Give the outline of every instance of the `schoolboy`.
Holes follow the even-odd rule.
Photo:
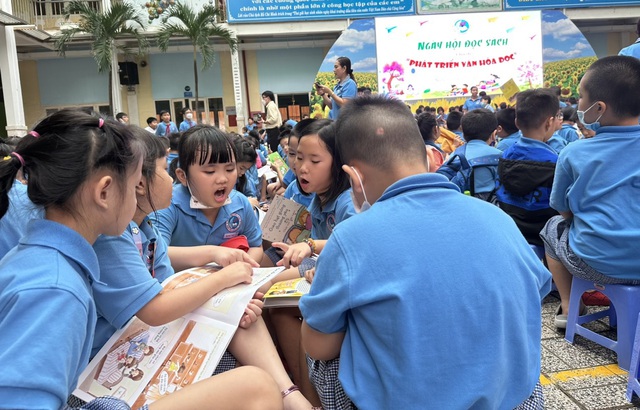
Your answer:
[[[355,99],[344,107],[337,124],[336,142],[352,184],[354,205],[360,209],[371,208],[337,226],[319,258],[311,291],[299,301],[303,317],[303,344],[310,357],[327,360],[340,356],[339,378],[347,394],[358,408],[416,408],[417,403],[427,403],[432,408],[470,408],[480,404],[487,408],[513,408],[528,400],[534,391],[532,402],[542,399],[538,383],[540,368],[541,299],[550,289],[550,274],[535,256],[509,217],[493,206],[463,195],[444,176],[426,172],[424,144],[412,115],[401,102],[378,97]],[[464,237],[468,247],[452,264],[446,248]],[[423,218],[424,214],[435,214],[446,208],[457,210],[455,218]],[[415,291],[417,287],[439,289],[428,298]]]
[[[158,121],[156,117],[148,117],[146,121],[147,125],[147,127],[145,127],[145,130],[153,134],[155,134],[156,129],[158,125]]]
[[[496,138],[497,122],[495,115],[491,111],[484,109],[476,109],[469,112],[462,117],[461,124],[464,138],[467,143],[456,151],[464,149],[467,160],[471,160],[480,157],[495,155],[499,156],[503,153],[494,147]],[[475,194],[488,194],[495,190],[495,182],[497,178],[497,165],[475,167],[473,171],[475,183],[474,190]]]
[[[175,123],[171,120],[171,116],[170,112],[166,110],[162,110],[160,113],[160,117],[161,121],[156,127],[155,134],[159,136],[168,136],[172,133],[176,133],[179,132],[177,127]]]
[[[578,140],[568,145],[559,155],[549,204],[561,214],[550,219],[541,233],[545,246],[547,261],[561,298],[561,303],[556,312],[555,325],[559,328],[566,328],[572,275],[601,284],[640,284],[640,253],[640,202],[631,198],[637,198],[640,169],[637,164],[638,143],[640,136],[638,121],[640,114],[640,95],[628,91],[640,89],[640,60],[626,56],[612,56],[597,60],[588,68],[579,85],[578,119],[585,125],[592,124],[597,134],[592,138]]]
[[[499,139],[499,141],[496,148],[504,152],[520,138],[521,134],[515,122],[516,112],[515,108],[510,107],[502,109],[496,113],[496,117],[498,125],[496,134]]]
[[[567,143],[567,144],[575,141],[579,139],[579,135],[576,128],[577,118],[577,111],[573,106],[568,105],[561,110],[563,116],[561,129],[557,132]]]
[[[533,89],[518,93],[515,122],[523,134],[512,146],[505,150],[499,162],[497,189],[496,194],[500,208],[512,217],[528,243],[543,246],[539,233],[549,219],[558,213],[549,206],[549,198],[558,156],[553,148],[546,143],[555,132],[559,105],[555,95],[547,89]]]

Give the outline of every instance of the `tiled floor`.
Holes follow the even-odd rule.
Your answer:
[[[552,293],[543,301],[542,356],[541,380],[545,395],[545,409],[586,409],[591,410],[640,408],[640,401],[636,398],[633,404],[626,400],[627,372],[618,367],[615,353],[579,336],[575,336],[575,341],[573,345],[564,340],[564,332],[557,331],[553,323],[554,312],[559,302],[556,294]],[[605,319],[590,326],[595,331],[611,332]]]

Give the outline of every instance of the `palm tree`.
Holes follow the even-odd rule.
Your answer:
[[[72,14],[80,16],[79,22],[73,27],[61,30],[60,35],[56,39],[54,45],[59,54],[64,57],[67,48],[72,39],[81,33],[91,35],[91,53],[97,64],[99,73],[111,72],[114,62],[117,63],[117,54],[119,50],[126,52],[124,45],[117,42],[118,39],[127,36],[131,36],[137,41],[139,54],[143,54],[148,47],[148,41],[138,29],[144,28],[142,16],[135,7],[126,2],[114,2],[109,10],[101,11],[96,10],[91,3],[77,0],[72,0],[65,9],[65,19],[69,19]],[[113,76],[109,75],[109,109],[113,112],[113,92],[112,88]]]
[[[195,106],[193,110],[198,118],[197,112],[199,97],[197,56],[198,49],[203,59],[203,70],[212,66],[215,60],[214,46],[209,40],[213,37],[221,38],[230,48],[233,53],[237,50],[237,40],[232,31],[219,25],[216,20],[222,17],[222,13],[220,9],[211,5],[204,5],[198,14],[189,6],[183,3],[175,3],[169,7],[158,34],[158,46],[162,52],[166,52],[172,37],[180,36],[189,39],[193,46],[193,63],[195,86]]]

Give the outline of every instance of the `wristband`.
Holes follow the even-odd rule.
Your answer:
[[[310,238],[308,238],[303,241],[310,247],[311,253],[312,255],[316,253],[316,244],[314,240]]]

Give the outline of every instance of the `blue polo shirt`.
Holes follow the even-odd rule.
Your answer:
[[[301,192],[296,182],[292,182],[294,183],[289,184],[286,189],[283,195],[285,198],[290,199],[294,201],[299,204],[304,205],[308,210],[311,203],[313,196],[311,195],[306,195]]]
[[[557,131],[557,134],[563,138],[567,143],[570,143],[579,139],[579,135],[576,129],[572,126],[568,124],[562,124],[562,125],[561,129]]]
[[[182,132],[187,131],[188,129],[197,125],[198,124],[194,121],[186,120],[186,119],[180,123],[179,127],[179,131]]]
[[[176,127],[175,123],[171,121],[168,125],[161,121],[162,122],[159,122],[157,127],[155,133],[158,136],[167,136],[167,127],[169,127],[169,134],[172,133],[178,132],[178,128]]]
[[[99,269],[96,257],[90,244],[74,230],[55,222],[47,220],[35,220],[30,222],[24,235],[19,242],[0,262],[0,359],[5,368],[0,374],[0,402],[4,408],[21,409],[58,409],[63,407],[69,395],[77,385],[78,377],[89,361],[96,318],[96,310],[91,294],[91,282],[99,281]]]
[[[296,176],[292,170],[290,168],[285,175],[284,174],[282,182],[286,188],[287,187],[291,184],[291,183],[295,181],[296,177]]]
[[[620,50],[619,55],[623,55],[628,56],[635,57],[640,59],[640,38],[638,38],[635,43]]]
[[[357,97],[357,84],[351,78],[347,78],[344,83],[338,83],[335,87],[334,85],[333,91],[338,97],[342,98],[351,99]],[[329,118],[335,120],[339,117],[340,108],[333,98],[331,98],[332,103],[332,107],[329,114]]]
[[[551,275],[534,254],[509,216],[493,205],[459,193],[455,185],[439,174],[425,173],[400,180],[390,186],[370,209],[338,225],[329,239],[318,260],[311,292],[300,299],[300,310],[308,325],[321,333],[346,332],[340,355],[339,378],[346,393],[359,409],[412,409],[423,406],[435,409],[512,409],[529,397],[540,377],[541,299],[550,291]],[[463,218],[429,218],[424,216],[441,214],[442,209],[456,209]],[[465,237],[465,252],[456,252],[454,264],[451,259],[451,246]],[[427,298],[418,289],[432,290]]]
[[[9,207],[7,212],[0,220],[0,259],[15,246],[18,244],[19,240],[26,230],[28,222],[32,219],[41,219],[45,216],[43,209],[33,204],[28,197],[27,190],[27,186],[16,180],[9,192]]]
[[[496,147],[499,150],[504,152],[505,151],[519,140],[522,135],[520,130],[516,132],[511,134],[504,138],[499,141]]]
[[[640,252],[640,217],[640,201],[636,200],[640,183],[640,169],[637,165],[639,150],[640,126],[601,126],[593,138],[579,140],[570,144],[559,154],[550,201],[550,206],[560,212],[572,211],[573,215],[569,233],[569,243],[573,251],[589,265],[604,275],[622,279],[640,279]]]
[[[179,184],[174,186],[171,205],[165,209],[158,211],[156,225],[165,242],[169,246],[186,246],[219,245],[230,239],[240,235],[246,235],[250,247],[257,247],[262,245],[262,232],[252,207],[245,196],[234,190],[230,194],[231,203],[220,208],[213,227],[201,210],[190,208],[190,194],[186,186]]]
[[[98,320],[96,326],[92,355],[96,354],[113,334],[130,320],[143,307],[159,294],[162,289],[161,282],[174,273],[168,257],[166,244],[158,231],[147,216],[140,227],[132,221],[121,236],[100,236],[93,247],[99,262],[101,274],[101,283],[93,283],[93,290],[94,298],[98,312]],[[153,256],[155,278],[152,277],[135,243],[134,232],[138,232],[145,259],[150,256],[149,245],[152,241],[155,245]]]
[[[567,141],[556,131],[552,136],[546,143],[548,145],[557,153],[559,154],[567,145]]]
[[[482,102],[481,97],[478,96],[475,100],[471,98],[467,99],[463,105],[463,109],[469,111],[476,109],[484,108]]]
[[[337,224],[354,215],[355,211],[350,194],[351,189],[347,189],[334,200],[326,204],[324,208],[320,208],[320,201],[316,194],[312,195],[311,204],[307,207],[312,217],[312,227],[311,238],[325,240],[329,238],[333,230]]]

